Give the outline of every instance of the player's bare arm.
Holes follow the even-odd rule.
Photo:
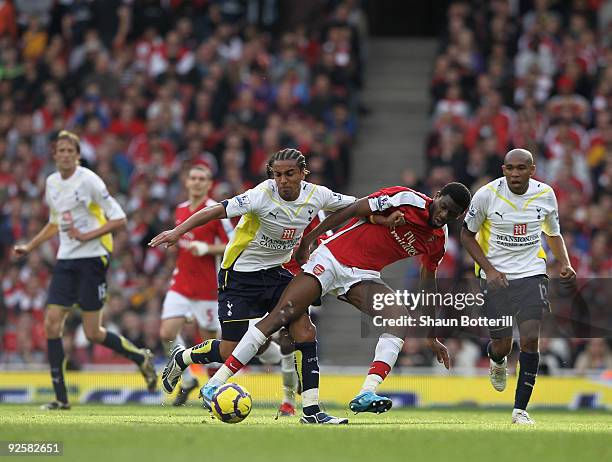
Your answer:
[[[450,369],[450,360],[448,351],[445,345],[438,340],[435,335],[435,331],[432,330],[431,334],[427,337],[427,344],[434,354],[438,362],[444,365],[446,369]],[[420,289],[427,293],[433,293],[437,291],[436,278],[436,272],[429,269],[422,265],[420,275]]]
[[[69,237],[77,240],[83,242],[89,241],[98,238],[104,234],[111,233],[125,226],[126,226],[127,222],[126,218],[108,220],[105,224],[98,228],[87,232],[80,232],[77,228],[73,226],[68,232]]]
[[[58,233],[59,229],[58,225],[51,223],[47,223],[35,237],[31,241],[26,244],[21,244],[14,246],[14,252],[17,257],[22,257],[28,254],[35,249],[40,245],[48,240],[54,236]]]
[[[400,226],[405,224],[404,218],[402,212],[397,210],[387,216],[380,215],[372,213],[367,196],[358,200],[349,206],[331,214],[309,233],[303,237],[301,242],[295,254],[296,261],[301,265],[307,261],[310,253],[310,249],[318,237],[330,230],[337,228],[349,220],[356,217],[369,217],[370,222],[389,227]]]
[[[487,284],[494,288],[504,288],[508,287],[508,282],[505,274],[496,270],[485,255],[480,245],[475,238],[475,233],[472,232],[464,225],[461,230],[460,238],[461,243],[471,256],[485,272],[486,276]]]
[[[561,266],[560,273],[559,275],[562,281],[569,283],[573,282],[576,277],[576,272],[571,265],[565,243],[563,237],[560,235],[554,236],[550,236],[544,233],[547,243],[556,259],[560,262]]]
[[[202,209],[190,217],[182,223],[173,229],[162,232],[151,240],[148,245],[151,247],[156,247],[162,244],[166,244],[166,247],[170,247],[176,244],[181,236],[195,227],[203,225],[213,220],[227,218],[225,207],[221,204],[216,204],[216,205]]]

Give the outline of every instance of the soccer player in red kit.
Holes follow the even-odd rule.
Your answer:
[[[203,340],[216,338],[220,329],[218,317],[217,297],[216,256],[223,254],[232,228],[231,223],[226,219],[212,222],[196,228],[182,236],[178,243],[176,263],[169,289],[163,303],[160,331],[160,336],[168,355],[175,343],[184,344],[180,333],[186,321],[193,319],[197,322]],[[175,214],[175,225],[182,223],[199,210],[217,204],[208,195],[212,182],[212,174],[207,167],[196,165],[189,170],[185,183],[188,194],[188,200],[178,205]],[[177,406],[184,404],[190,392],[198,386],[197,380],[186,369],[183,374],[181,386],[173,404]]]
[[[312,245],[318,236],[352,218],[350,222],[316,249],[299,274],[290,282],[273,310],[255,325],[251,326],[225,363],[202,390],[203,400],[211,399],[216,389],[246,364],[270,335],[306,311],[312,302],[326,293],[332,293],[351,303],[358,309],[371,316],[375,313],[371,301],[371,294],[392,294],[392,290],[381,280],[380,272],[384,267],[402,259],[422,255],[421,285],[426,291],[435,290],[435,272],[445,252],[448,222],[456,219],[465,212],[469,205],[471,197],[469,190],[461,183],[448,183],[432,198],[405,187],[394,187],[382,189],[358,201],[326,219],[303,239],[295,257],[300,263],[307,258]],[[406,327],[387,327],[378,342],[373,362],[360,392],[349,404],[354,412],[385,412],[391,408],[391,399],[376,394],[376,388],[386,377],[394,365],[407,331]],[[409,314],[404,305],[387,306],[376,314],[383,314],[386,319],[398,319]],[[449,367],[448,351],[437,339],[431,338],[428,343],[440,362]],[[397,217],[396,226],[389,228],[373,225],[376,214],[393,215]]]

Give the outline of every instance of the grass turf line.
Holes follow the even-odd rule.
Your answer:
[[[353,416],[342,410],[334,414],[349,416],[350,425],[341,427],[307,426],[298,424],[298,417],[274,419],[275,413],[268,409],[257,409],[242,423],[232,426],[213,419],[199,407],[110,406],[78,405],[68,412],[45,412],[32,405],[0,405],[0,440],[64,441],[64,460],[117,462],[125,460],[219,460],[226,457],[233,460],[266,461],[281,459],[312,462],[313,458],[323,457],[327,460],[342,461],[432,460],[507,461],[523,460],[584,462],[590,460],[612,460],[612,413],[592,412],[566,412],[535,410],[531,413],[538,423],[534,429],[510,425],[510,412],[506,410],[394,410],[383,415],[363,414]]]

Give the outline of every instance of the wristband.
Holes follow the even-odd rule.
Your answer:
[[[207,254],[209,250],[209,246],[207,243],[200,241],[192,241],[189,246],[190,249],[195,249],[197,255],[199,256],[203,256]]]

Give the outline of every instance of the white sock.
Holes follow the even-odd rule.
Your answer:
[[[232,352],[232,356],[242,363],[244,365],[248,363],[257,353],[263,344],[267,341],[267,337],[254,325],[251,325],[244,336]]]
[[[188,367],[183,371],[182,376],[182,383],[189,386],[193,384],[196,380],[192,373],[190,372],[190,368]],[[175,340],[175,346],[176,344],[180,345],[185,346],[186,343],[184,339],[181,335],[179,332]]]
[[[270,342],[268,346],[265,351],[258,355],[257,356],[261,363],[265,365],[272,365],[280,363],[282,356],[279,343],[274,342]]]
[[[207,384],[218,386],[225,384],[229,378],[231,378],[234,374],[226,365],[222,365],[219,369],[209,380]]]
[[[360,391],[360,393],[368,391],[375,392],[377,388],[383,381],[386,376],[393,367],[402,348],[404,341],[392,334],[384,333],[380,337],[375,350],[375,355],[373,363]]]
[[[319,388],[311,388],[313,389],[306,390],[302,392],[302,407],[304,408],[310,406],[319,406]]]
[[[245,365],[254,357],[261,346],[267,341],[267,337],[254,325],[252,325],[239,343],[232,352],[232,356],[243,365]],[[234,373],[228,366],[224,364],[219,369],[211,378],[208,383],[214,385],[219,386],[227,382],[228,379],[234,375]]]
[[[283,355],[281,359],[281,367],[283,387],[283,401],[295,406],[295,395],[297,388],[298,378],[295,366],[295,358],[293,352],[287,355]]]
[[[186,365],[190,365],[193,364],[192,357],[191,359],[191,354],[192,348],[188,348],[182,352],[182,357],[183,361]]]

